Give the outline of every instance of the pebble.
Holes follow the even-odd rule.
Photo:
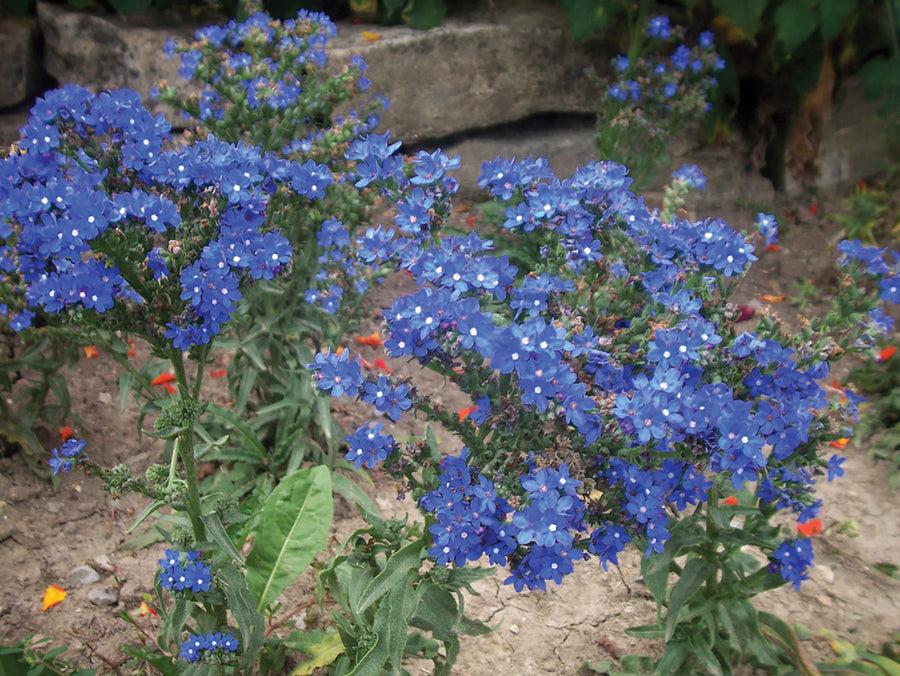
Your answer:
[[[111,590],[94,587],[89,590],[88,595],[88,600],[93,604],[99,606],[109,606],[117,604],[119,599],[118,591],[114,589]]]
[[[110,393],[106,392],[100,392],[98,395],[98,400],[103,404],[109,405],[112,401],[112,397]]]
[[[509,631],[514,634],[518,634],[520,630],[519,629],[518,625],[512,623],[509,627]]]
[[[88,586],[96,583],[100,581],[100,576],[92,567],[85,565],[81,565],[72,569],[68,576],[68,580],[69,586]]]
[[[818,564],[813,567],[810,573],[810,577],[822,583],[830,585],[834,583],[835,579],[835,573],[831,568],[823,564]]]

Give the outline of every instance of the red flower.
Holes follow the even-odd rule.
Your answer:
[[[169,373],[162,373],[151,381],[151,385],[156,386],[163,385],[169,394],[176,394],[176,389],[170,384],[176,380],[176,376]]]
[[[75,437],[75,434],[71,427],[67,426],[59,428],[58,432],[59,432],[62,442],[65,443],[69,439]]]
[[[90,359],[99,356],[99,352],[97,347],[93,345],[90,345],[83,348],[86,359]]]
[[[459,416],[459,422],[463,422],[467,417],[473,413],[478,410],[477,405],[473,405],[462,409],[458,412]]]
[[[797,524],[797,531],[802,535],[809,537],[815,536],[821,534],[823,529],[821,520],[817,518],[808,520],[805,524]]]
[[[876,358],[876,362],[880,363],[889,360],[897,351],[897,346],[888,346],[879,352]]]
[[[223,368],[218,370],[209,370],[208,372],[210,376],[216,378],[225,376],[228,370]]]
[[[394,370],[385,363],[383,359],[377,357],[374,363],[375,367],[380,369],[385,372],[393,374]]]
[[[367,336],[356,336],[356,341],[360,344],[379,348],[383,346],[384,342],[382,339],[379,331],[376,331]]]
[[[727,505],[737,505],[738,503],[738,499],[737,497],[732,495],[725,498],[724,503]]]

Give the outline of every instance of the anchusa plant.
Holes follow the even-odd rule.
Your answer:
[[[553,175],[543,160],[485,162],[479,184],[507,203],[505,227],[539,247],[544,262],[533,270],[520,270],[477,234],[445,238],[429,246],[399,236],[379,244],[420,286],[384,312],[385,351],[437,371],[472,398],[472,407],[450,412],[412,383],[365,373],[347,351],[320,353],[311,364],[320,393],[359,398],[394,420],[408,410],[443,425],[458,436],[462,450],[442,458],[430,439],[402,444],[371,423],[348,435],[347,459],[359,466],[379,466],[401,479],[426,515],[428,558],[455,571],[486,556],[490,564],[510,569],[506,582],[519,590],[544,589],[548,581],[559,583],[577,561],[593,557],[606,569],[630,542],[645,553],[641,574],[660,607],[657,623],[631,630],[639,636],[665,639],[668,648],[655,666],[659,674],[705,668],[721,674],[740,662],[771,666],[779,660],[749,600],[762,591],[788,583],[799,587],[814,559],[811,542],[771,523],[781,511],[802,524],[818,515],[822,502],[813,494],[817,478],[841,476],[843,457],[819,455],[824,444],[850,434],[859,398],[849,394],[831,401],[820,384],[837,354],[871,350],[889,328],[877,300],[896,302],[898,263],[885,261],[883,251],[842,243],[842,291],[827,318],[788,336],[775,315],[766,314],[753,326],[742,323],[738,307],[728,301],[740,278],[757,258],[753,237],[774,241],[777,225],[763,215],[762,235],[745,236],[716,217],[695,221],[675,216],[671,204],[652,211],[634,192],[626,167],[611,161],[590,163],[563,180]],[[672,182],[677,193],[706,182],[696,167],[683,167]],[[381,164],[366,175],[389,191],[399,190],[396,171]]]
[[[643,186],[668,160],[667,149],[672,139],[693,123],[699,122],[710,108],[710,94],[717,84],[714,74],[726,65],[716,51],[712,32],[703,31],[692,47],[685,44],[685,30],[678,26],[671,26],[667,15],[649,17],[645,25],[635,25],[630,35],[628,55],[617,55],[610,62],[611,73],[600,74],[592,67],[587,74],[601,86],[601,95],[595,139],[599,157],[627,165],[637,187]]]
[[[173,370],[173,395],[154,404],[160,412],[149,435],[171,442],[167,464],[154,464],[140,477],[123,465],[107,469],[84,457],[85,441],[72,438],[55,450],[49,462],[54,474],[78,465],[100,477],[112,493],[141,492],[152,500],[134,527],[160,508],[172,508],[163,532],[176,548],[166,552],[157,581],[157,610],[164,624],[156,644],[131,650],[141,659],[170,674],[185,631],[193,632],[180,653],[189,661],[231,662],[234,673],[249,673],[259,665],[278,670],[266,655],[276,648],[264,635],[264,620],[278,595],[324,545],[332,514],[331,474],[316,467],[293,472],[247,514],[239,514],[237,501],[226,494],[200,499],[196,461],[210,448],[195,444],[195,427],[207,407],[199,392],[215,339],[222,333],[244,295],[290,268],[293,248],[279,230],[294,185],[307,180],[302,165],[239,143],[227,143],[212,135],[190,144],[173,145],[166,119],[149,114],[134,91],[122,90],[95,94],[69,84],[37,100],[16,151],[1,162],[0,185],[4,320],[21,332],[34,322],[92,334],[140,337]],[[245,559],[237,549],[249,536],[255,543]],[[132,366],[129,376],[134,381],[147,380],[146,371]]]
[[[377,193],[351,179],[357,160],[349,151],[351,141],[375,127],[387,100],[369,93],[366,62],[358,55],[335,67],[325,49],[338,30],[325,14],[302,10],[292,19],[281,21],[259,11],[260,4],[246,4],[247,19],[199,28],[191,42],[167,42],[166,56],[180,60],[179,72],[194,93],[167,83],[160,84],[159,99],[181,110],[191,125],[191,134],[201,138],[210,133],[223,140],[247,143],[297,163],[290,216],[280,224],[282,233],[295,247],[291,269],[264,289],[254,289],[231,326],[232,340],[223,345],[233,351],[228,374],[236,414],[248,418],[255,435],[265,443],[265,452],[249,461],[262,473],[290,472],[307,459],[333,462],[332,421],[311,397],[304,365],[320,345],[329,344],[356,328],[364,310],[363,296],[380,274],[377,268],[353,266],[347,255],[355,234],[366,222]],[[224,460],[239,460],[240,450],[228,448],[217,456]],[[207,438],[217,438],[222,430],[209,427]]]

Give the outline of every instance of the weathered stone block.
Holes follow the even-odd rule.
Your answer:
[[[591,112],[596,106],[597,87],[583,75],[584,67],[607,60],[593,42],[571,43],[562,11],[545,3],[517,4],[503,13],[499,9],[448,19],[441,26],[424,32],[404,27],[374,28],[382,37],[374,41],[362,37],[364,26],[340,23],[338,36],[328,51],[336,67],[358,53],[369,63],[372,91],[388,96],[392,106],[383,117],[382,128],[391,129],[394,137],[409,142],[455,134],[468,130],[518,120],[540,112]],[[166,59],[161,50],[167,38],[188,39],[196,27],[169,27],[134,25],[134,19],[124,20],[78,13],[61,6],[38,3],[38,12],[46,43],[46,70],[60,82],[75,82],[96,91],[129,86],[144,95],[163,78],[174,84],[183,82],[177,74],[178,61]]]
[[[21,103],[33,95],[37,85],[39,60],[37,50],[37,37],[36,27],[32,21],[10,17],[0,20],[0,82],[5,83],[0,89],[0,108],[7,108]]]
[[[64,6],[38,2],[38,16],[45,43],[44,69],[61,84],[68,83],[78,84],[97,92],[109,89],[128,88],[141,93],[147,105],[153,112],[164,112],[175,123],[174,113],[149,99],[150,89],[164,79],[174,84],[184,82],[177,73],[178,60],[165,58],[162,48],[169,37],[182,40],[192,37],[195,27],[156,25],[152,21],[138,17],[123,18],[101,16],[72,11]]]

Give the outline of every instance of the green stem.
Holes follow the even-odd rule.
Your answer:
[[[176,442],[175,451],[180,457],[184,468],[187,490],[188,512],[196,542],[200,543],[206,540],[205,527],[201,519],[202,511],[199,494],[199,485],[196,462],[194,457],[193,434],[193,421],[187,423],[185,429]],[[182,399],[196,401],[191,395],[191,390],[188,384],[185,371],[183,353],[173,347],[169,356],[174,369],[179,389],[179,393]]]

